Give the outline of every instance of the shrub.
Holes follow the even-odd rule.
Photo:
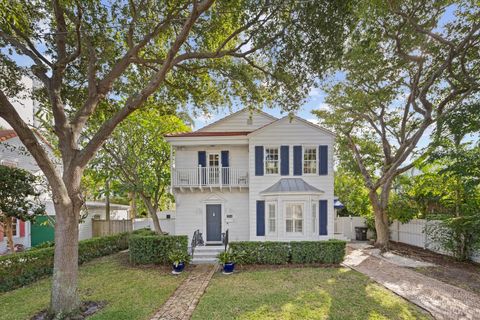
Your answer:
[[[327,241],[310,241],[292,242],[290,243],[291,261],[293,263],[316,263],[337,264],[343,261],[345,254],[345,250],[346,242],[338,240],[329,240]]]
[[[338,240],[329,240],[327,241],[312,241],[290,242],[253,242],[249,241],[241,242],[232,242],[229,244],[233,254],[238,255],[237,262],[240,264],[275,264],[298,263],[314,263],[337,264],[344,260],[346,242]]]
[[[152,235],[157,235],[157,233],[149,228],[140,228],[142,229],[138,229],[132,232],[132,234],[137,235],[145,235],[143,236]]]
[[[49,247],[31,250],[20,253],[12,254],[0,257],[0,292],[8,291],[36,281],[41,278],[52,273],[53,269],[54,247]],[[128,248],[128,232],[114,235],[83,240],[79,242],[79,262],[80,264],[102,256],[114,253]]]
[[[186,236],[149,235],[143,235],[135,234],[130,237],[129,242],[130,261],[135,264],[169,264],[169,256],[172,251],[177,250],[181,250],[186,253],[188,253],[188,237]]]
[[[242,242],[231,242],[229,245],[234,255],[238,256],[237,263],[242,264],[285,264],[289,262],[289,246],[288,242],[257,242],[246,241]]]

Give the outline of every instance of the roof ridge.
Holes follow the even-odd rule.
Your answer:
[[[248,110],[251,108],[245,107],[241,109],[228,115],[213,122],[205,126],[194,131],[194,132],[201,131],[202,131],[207,128],[222,121],[230,118],[235,115],[239,114],[246,111],[250,111]],[[270,118],[274,121],[278,120],[278,118],[267,113],[260,109],[252,109],[253,112],[257,112]]]

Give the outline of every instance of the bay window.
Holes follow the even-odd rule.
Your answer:
[[[286,206],[285,216],[286,228],[286,233],[303,233],[303,205],[299,203],[287,203]]]

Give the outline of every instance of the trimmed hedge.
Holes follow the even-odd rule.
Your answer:
[[[290,242],[291,263],[314,263],[337,264],[343,261],[345,254],[345,250],[346,242],[338,240],[330,240],[326,241],[312,241]]]
[[[51,275],[53,271],[54,251],[54,247],[48,247],[40,249],[30,250],[24,252],[7,255],[0,258],[0,292],[8,291],[28,284],[34,282],[47,275]],[[128,232],[114,235],[83,240],[79,242],[79,264],[89,261],[95,258],[111,254],[128,248]]]
[[[329,240],[327,241],[311,241],[289,242],[255,242],[251,241],[233,242],[229,244],[233,254],[237,256],[237,263],[242,264],[285,264],[289,263],[302,264],[314,263],[337,264],[343,261],[345,254],[345,250],[346,242],[338,240]]]
[[[169,255],[174,249],[179,249],[188,253],[188,236],[151,235],[136,234],[129,237],[129,245],[130,261],[134,264],[169,264]]]
[[[229,246],[235,256],[237,256],[236,262],[240,264],[287,264],[289,261],[289,244],[286,242],[262,242],[242,241],[240,242],[233,242],[229,243]]]

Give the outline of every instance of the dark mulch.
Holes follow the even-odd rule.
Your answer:
[[[235,265],[235,271],[249,271],[270,270],[280,269],[305,268],[337,268],[341,266],[337,264],[329,264],[313,263],[311,264],[291,264],[269,265],[256,264],[248,265]],[[221,272],[221,268],[219,268],[220,270]]]
[[[436,264],[436,267],[421,268],[417,268],[416,271],[435,279],[457,286],[480,295],[480,264],[472,262],[464,262],[455,260],[454,258],[417,247],[401,243],[391,242],[391,250],[401,255],[410,257]]]
[[[118,259],[117,259],[122,266],[130,268],[143,269],[155,269],[161,272],[168,273],[172,272],[172,266],[170,265],[149,264],[143,265],[137,264],[135,265],[130,262],[128,252],[122,252],[118,254]],[[188,264],[184,269],[186,272],[191,271],[195,268],[195,265]]]
[[[106,302],[102,301],[84,301],[79,308],[78,312],[77,312],[62,319],[69,320],[81,320],[86,319],[91,316],[106,306]],[[49,320],[53,319],[53,315],[49,314],[48,310],[42,310],[42,311],[33,316],[30,320]]]

